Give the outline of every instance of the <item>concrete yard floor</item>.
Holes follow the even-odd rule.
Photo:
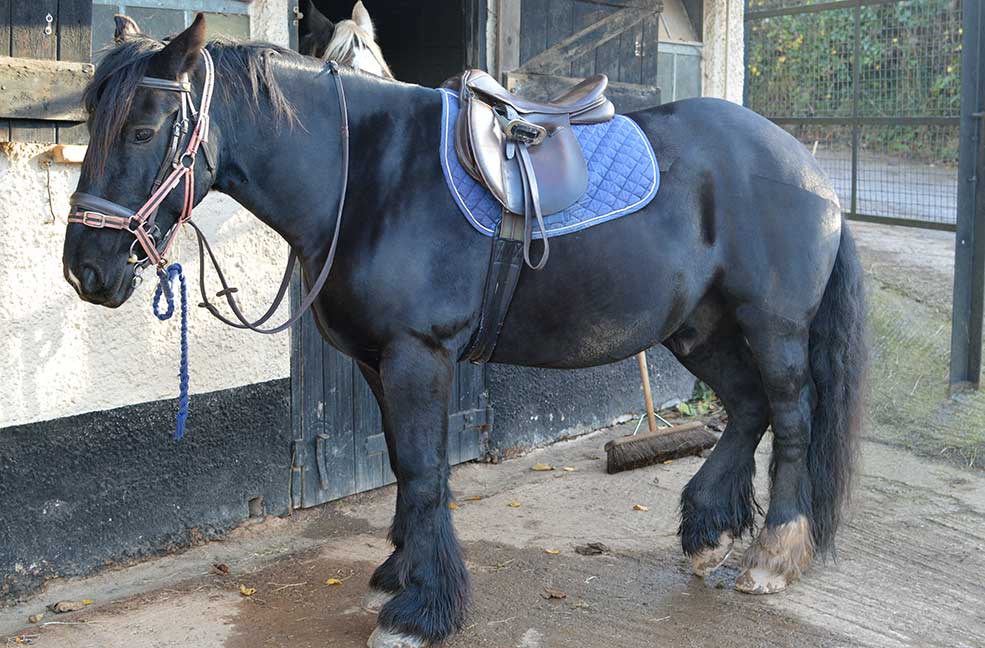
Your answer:
[[[632,430],[621,426],[546,448],[501,465],[468,464],[453,471],[453,487],[459,502],[454,516],[474,585],[474,604],[465,629],[447,648],[718,646],[815,646],[985,646],[985,476],[885,445],[866,442],[853,517],[840,536],[838,562],[816,565],[792,591],[770,597],[747,597],[732,590],[742,547],[706,582],[691,576],[675,535],[679,492],[703,460],[692,458],[611,476],[605,474],[602,446],[609,439]],[[0,611],[0,638],[21,634],[36,646],[48,648],[150,648],[180,646],[203,648],[357,648],[364,646],[375,619],[358,607],[371,571],[387,554],[386,532],[395,492],[387,488],[282,519],[267,520],[236,531],[225,541],[82,580],[52,583],[47,593],[20,607]],[[55,600],[86,598],[95,602],[80,612],[44,617],[58,625],[27,625],[27,618]],[[574,553],[575,545],[602,541],[612,553],[587,557]],[[765,499],[766,441],[759,453],[758,494]],[[577,470],[531,471],[538,462]],[[567,598],[546,599],[545,588],[561,590]],[[227,576],[211,570],[213,562],[229,565]],[[257,589],[251,597],[241,595],[239,585]]]

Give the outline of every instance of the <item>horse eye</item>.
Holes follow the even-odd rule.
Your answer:
[[[152,138],[154,133],[154,130],[150,128],[141,128],[136,130],[135,135],[135,140],[138,142],[146,142]]]

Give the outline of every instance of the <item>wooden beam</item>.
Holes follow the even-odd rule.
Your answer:
[[[497,4],[497,67],[495,77],[501,80],[506,72],[516,69],[520,66],[520,47],[521,7],[520,0],[495,0]]]
[[[629,29],[634,27],[650,16],[662,11],[663,5],[662,0],[649,0],[646,8],[626,8],[590,25],[530,59],[522,66],[521,71],[548,74],[556,73],[576,59],[593,51],[602,45],[616,38]]]
[[[508,72],[506,76],[506,86],[509,91],[529,99],[539,101],[547,101],[562,94],[582,80],[580,79],[553,75],[531,74],[520,72]],[[605,94],[615,106],[618,113],[627,113],[660,105],[661,89],[655,85],[615,82],[610,81]]]
[[[81,104],[82,92],[94,73],[94,65],[87,63],[41,60],[22,58],[0,57],[0,118],[23,119],[37,119],[76,122],[84,121],[86,117]]]
[[[59,0],[58,17],[59,60],[84,63],[92,62],[91,42],[92,0]],[[82,144],[88,141],[87,125],[81,124],[60,124],[57,128],[57,140],[59,144]]]
[[[59,0],[32,0],[28,2],[15,0],[11,7],[11,56],[43,60],[54,60],[58,59],[57,26],[55,22]],[[21,121],[11,123],[11,137],[12,141],[43,143],[56,143],[56,130],[54,125],[36,120],[25,119]]]

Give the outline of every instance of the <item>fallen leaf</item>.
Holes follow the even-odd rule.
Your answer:
[[[602,554],[609,553],[609,548],[604,544],[600,542],[591,542],[584,545],[579,545],[575,547],[575,552],[580,555],[587,556],[601,555]]]
[[[648,507],[644,505],[637,504],[633,506],[633,510],[636,511],[645,512],[649,511],[649,507]]]
[[[85,605],[87,606],[92,604],[95,601],[88,599],[83,599],[81,602]]]
[[[567,593],[557,589],[544,587],[544,592],[540,595],[544,598],[549,600],[554,599],[564,599],[567,597]]]
[[[339,586],[343,584],[343,581],[339,579],[335,578],[330,578],[326,580],[326,585],[333,586]]]
[[[249,588],[241,584],[239,587],[239,591],[242,596],[249,597],[256,593],[256,588]]]
[[[555,468],[549,464],[541,463],[535,463],[531,468],[532,471],[553,471]]]
[[[576,468],[572,466],[566,466],[562,467],[562,470],[566,472],[571,472],[576,471]]]
[[[224,563],[214,563],[212,566],[213,571],[219,574],[224,575],[229,575],[230,569],[228,565]]]
[[[28,620],[31,624],[39,623],[45,617],[45,613],[39,613],[30,616]]]
[[[452,510],[456,510],[458,509],[458,505],[456,503],[452,502],[447,506]]]
[[[49,610],[58,614],[71,612],[79,610],[85,607],[86,604],[81,601],[60,601],[48,606]]]
[[[664,465],[668,465],[673,463],[673,460],[666,460],[662,462]]]
[[[469,496],[462,498],[462,501],[469,502],[480,501],[482,498],[482,496],[474,495],[476,496]]]
[[[513,501],[508,504],[509,507],[514,508],[518,508],[521,506],[521,502]]]
[[[558,549],[547,549],[546,548],[545,553],[549,555],[558,555],[562,552]]]

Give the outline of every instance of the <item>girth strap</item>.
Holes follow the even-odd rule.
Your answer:
[[[525,226],[524,217],[504,211],[502,220],[498,226],[493,241],[493,247],[487,272],[479,323],[463,357],[473,363],[478,364],[487,362],[491,357],[495,348],[512,300],[524,262],[525,243]]]

